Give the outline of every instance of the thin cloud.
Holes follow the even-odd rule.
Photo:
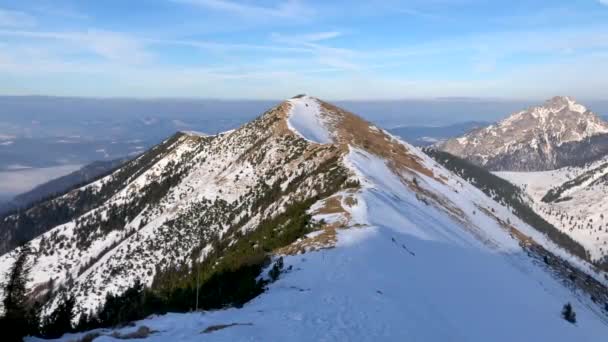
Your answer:
[[[404,14],[409,16],[418,17],[426,19],[438,19],[441,17],[436,14],[412,8],[400,7],[396,7],[392,9],[394,10],[398,13]]]
[[[127,63],[139,63],[147,61],[151,59],[151,55],[146,51],[140,42],[136,39],[124,34],[109,31],[95,30],[91,30],[80,32],[64,32],[42,31],[12,30],[0,29],[0,36],[19,37],[24,38],[39,39],[58,40],[77,45],[105,59]]]
[[[310,15],[312,11],[310,7],[303,6],[298,0],[289,0],[281,3],[273,7],[268,7],[260,6],[238,3],[234,1],[222,0],[172,0],[175,2],[193,5],[203,7],[214,10],[226,12],[245,17],[266,17],[289,18],[293,18]]]
[[[37,22],[34,17],[24,12],[18,11],[9,10],[0,8],[0,27],[19,28],[27,28],[36,26]]]
[[[310,52],[313,50],[309,48],[286,46],[268,45],[237,43],[226,43],[210,41],[190,40],[145,39],[144,42],[151,44],[164,45],[186,46],[203,49],[203,50],[226,51],[263,51],[283,53]]]
[[[85,14],[69,8],[53,7],[44,7],[36,7],[31,10],[35,12],[46,16],[59,17],[68,19],[83,20],[90,19],[89,15]]]
[[[337,31],[328,31],[324,32],[318,32],[306,34],[298,35],[285,35],[278,33],[272,33],[271,37],[274,41],[286,43],[309,42],[318,42],[333,39],[342,36],[342,33]]]
[[[328,46],[321,43],[342,36],[342,33],[337,31],[327,31],[325,32],[319,32],[296,35],[287,35],[276,33],[271,34],[271,38],[274,42],[285,44],[289,46],[300,47],[310,49],[316,58],[315,61],[322,66],[334,68],[340,70],[356,70],[362,67],[353,61],[358,54],[353,50]]]

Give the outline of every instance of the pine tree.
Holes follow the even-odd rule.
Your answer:
[[[74,297],[70,296],[64,294],[56,309],[45,319],[42,330],[44,338],[59,338],[64,334],[73,331],[72,321],[74,317],[74,312],[75,301]]]
[[[568,303],[564,305],[562,312],[562,317],[567,321],[573,324],[576,323],[576,314],[573,309],[570,303]]]
[[[284,266],[283,258],[281,256],[275,263],[271,269],[268,273],[272,281],[276,281],[278,278]]]
[[[10,341],[21,341],[22,337],[28,334],[28,327],[32,325],[28,323],[30,312],[28,305],[26,291],[26,284],[28,280],[30,269],[28,262],[28,258],[31,253],[29,245],[25,244],[19,248],[19,252],[13,265],[7,275],[8,280],[3,285],[5,296],[3,300],[5,315],[0,320],[0,329],[3,333],[3,339]]]

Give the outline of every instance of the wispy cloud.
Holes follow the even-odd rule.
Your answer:
[[[90,30],[79,32],[28,31],[24,30],[14,30],[0,29],[0,36],[17,37],[24,38],[50,40],[57,40],[73,44],[105,59],[125,63],[140,63],[150,60],[151,56],[137,39],[133,38],[126,34],[108,31],[98,30]]]
[[[392,8],[395,12],[414,17],[418,17],[426,19],[438,19],[440,16],[436,14],[429,12],[420,10],[415,8],[399,6],[400,7],[394,6],[396,7],[392,7]]]
[[[281,53],[288,53],[309,52],[313,49],[302,47],[288,46],[272,45],[222,42],[198,40],[190,39],[192,40],[174,39],[143,39],[142,41],[148,44],[154,45],[177,46],[187,46],[197,48],[204,50],[219,51],[261,51]]]
[[[37,22],[34,17],[24,12],[20,11],[9,10],[0,8],[0,27],[18,28],[35,27]]]
[[[308,49],[315,57],[314,61],[322,66],[345,70],[355,70],[362,67],[352,60],[357,56],[357,52],[350,49],[336,47],[327,45],[328,40],[334,39],[342,36],[342,33],[338,31],[326,31],[324,32],[319,32],[291,35],[276,33],[271,34],[271,39],[276,42],[290,46],[300,47]]]
[[[608,6],[608,0],[599,0],[599,3],[604,5]]]
[[[266,17],[289,18],[295,18],[301,16],[306,16],[312,14],[312,9],[303,5],[297,0],[291,0],[283,1],[272,7],[268,7],[239,3],[235,1],[223,0],[172,0],[175,2],[199,6],[214,10],[226,12],[245,17]]]
[[[70,8],[64,7],[39,6],[32,9],[32,11],[43,15],[48,16],[59,17],[67,19],[83,20],[90,19],[90,16]]]
[[[297,35],[286,35],[278,33],[272,33],[271,38],[275,41],[284,43],[313,42],[318,42],[336,38],[342,36],[342,33],[337,31],[327,31],[325,32],[319,32]]]

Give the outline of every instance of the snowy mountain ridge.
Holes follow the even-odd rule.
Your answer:
[[[513,114],[497,123],[464,135],[438,144],[439,149],[469,160],[494,171],[541,171],[590,162],[608,153],[608,123],[570,97],[559,96],[546,101],[542,106],[534,106]]]
[[[215,136],[176,135],[110,175],[22,214],[33,219],[46,208],[69,208],[68,221],[51,228],[30,243],[36,254],[31,258],[33,276],[29,285],[35,295],[60,286],[76,297],[78,313],[94,312],[108,293],[121,293],[138,279],[149,286],[164,268],[209,258],[222,242],[229,246],[296,204],[305,204],[312,219],[311,231],[293,242],[268,252],[285,257],[286,271],[264,293],[240,309],[164,316],[141,321],[155,331],[149,340],[200,340],[200,331],[210,330],[205,340],[393,340],[397,339],[477,341],[548,340],[596,340],[608,332],[608,318],[603,306],[608,300],[606,274],[561,248],[486,195],[421,152],[353,114],[309,96],[299,96],[283,102],[242,128]],[[558,316],[565,302],[574,302],[580,322],[575,326]],[[9,269],[15,251],[0,257],[0,271]],[[11,216],[1,223],[8,226],[25,219]],[[48,313],[57,303],[57,298],[45,306]],[[65,340],[80,338],[82,334],[64,336]],[[87,204],[82,211],[74,207],[83,202]],[[274,228],[280,234],[283,225]]]

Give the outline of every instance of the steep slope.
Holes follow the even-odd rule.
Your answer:
[[[32,287],[46,286],[51,280],[55,287],[64,284],[76,297],[80,311],[86,312],[97,308],[105,299],[106,293],[123,291],[137,279],[149,285],[158,271],[173,265],[186,264],[210,251],[211,241],[253,229],[264,219],[280,213],[291,203],[300,202],[319,195],[331,188],[339,189],[346,180],[345,169],[334,163],[341,150],[335,145],[308,144],[288,130],[284,117],[289,105],[284,103],[236,131],[210,137],[180,134],[110,175],[42,206],[53,208],[65,202],[71,208],[73,202],[85,201],[92,204],[81,210],[72,209],[67,221],[30,242],[38,252],[33,270]],[[11,257],[6,255],[0,262],[4,270]],[[40,208],[34,207],[27,212],[35,212]],[[97,198],[105,199],[99,205]]]
[[[497,175],[521,187],[528,194],[528,200],[540,215],[584,246],[592,259],[608,265],[608,204],[606,200],[608,196],[608,159],[605,158],[581,167],[569,167],[551,171],[537,172],[498,172]]]
[[[27,241],[44,233],[61,224],[67,223],[94,208],[101,205],[115,194],[128,183],[130,178],[135,177],[143,172],[167,155],[175,145],[175,141],[181,138],[182,134],[179,134],[157,146],[146,154],[128,163],[112,174],[112,177],[105,177],[105,182],[78,188],[58,197],[47,200],[27,208],[0,218],[0,233],[2,237],[2,254],[15,245]]]
[[[530,206],[527,195],[524,190],[497,175],[495,175],[483,168],[475,165],[465,160],[447,153],[431,148],[422,150],[439,163],[468,182],[484,192],[486,195],[505,206],[511,209],[511,211],[525,222],[540,232],[544,233],[549,239],[572,254],[582,259],[593,261],[588,257],[588,253],[585,247],[576,241],[565,232],[561,231],[543,218]],[[608,272],[608,267],[603,269]]]
[[[608,153],[608,124],[587,108],[568,97],[554,97],[543,104],[515,113],[496,124],[469,133],[461,137],[437,144],[438,149],[469,160],[492,171],[543,171],[595,161]]]
[[[605,274],[563,249],[463,179],[437,164],[422,152],[352,114],[315,98],[300,96],[284,102],[238,130],[211,137],[181,135],[159,148],[164,152],[146,170],[128,179],[105,203],[31,241],[37,251],[31,287],[45,282],[49,275],[57,275],[53,287],[61,284],[76,297],[80,312],[98,307],[106,292],[121,292],[138,277],[148,285],[164,268],[212,258],[224,246],[248,243],[252,232],[267,233],[246,248],[284,257],[284,271],[264,293],[242,308],[181,315],[166,315],[141,322],[156,331],[147,337],[153,340],[202,340],[222,340],[453,340],[457,341],[568,340],[597,340],[608,332],[604,303],[608,302]],[[268,224],[268,218],[279,218],[297,203],[312,216],[301,237],[264,249],[264,240],[275,240],[296,218]],[[560,311],[565,302],[572,302],[580,320],[575,326],[560,318]],[[116,173],[83,188],[102,189],[121,173]],[[170,184],[149,192],[150,184],[170,179]],[[10,255],[0,258],[2,270],[10,265]],[[64,336],[65,341],[83,337],[79,336]],[[97,330],[98,334],[110,334],[111,330]],[[118,337],[132,328],[116,331]],[[85,265],[80,261],[98,258]]]

